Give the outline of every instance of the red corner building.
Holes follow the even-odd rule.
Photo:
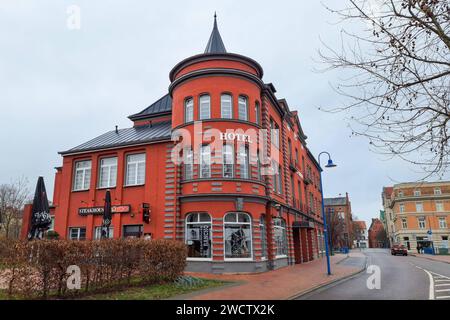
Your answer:
[[[112,130],[74,148],[60,153],[63,158],[63,165],[57,168],[53,200],[54,228],[61,238],[79,240],[100,238],[105,191],[111,190],[113,215],[109,236],[114,238],[143,237],[150,239],[175,239],[186,243],[189,255],[187,270],[219,273],[228,272],[261,272],[315,259],[323,254],[323,225],[321,217],[320,167],[306,146],[306,137],[302,130],[297,112],[289,110],[286,100],[276,98],[274,85],[262,82],[263,69],[257,62],[245,56],[227,52],[221,38],[215,19],[213,30],[204,53],[192,56],[178,63],[170,72],[170,84],[168,93],[142,111],[128,117],[134,123],[130,128]]]

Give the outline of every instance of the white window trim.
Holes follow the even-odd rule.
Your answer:
[[[246,96],[240,95],[238,98],[238,119],[242,121],[249,121],[248,106],[248,99]],[[241,111],[245,111],[245,119],[241,118]],[[243,99],[244,103],[241,103],[241,99]],[[245,109],[243,110],[240,108],[244,107]]]
[[[72,191],[86,191],[90,189],[92,170],[92,160],[88,159],[84,160],[78,160],[74,162],[74,169],[73,180]],[[76,184],[76,179],[78,170],[82,172],[82,188],[77,189],[75,188]],[[77,163],[81,163],[82,162],[89,162],[91,166],[83,168],[78,168],[76,167]],[[89,170],[89,185],[86,189],[84,187],[86,180],[86,176],[87,178],[86,171]]]
[[[241,145],[239,149],[239,156],[238,158],[239,160],[240,178],[245,179],[250,179],[251,177],[250,158],[249,160],[250,154],[249,155],[250,152],[249,147],[245,145]],[[242,166],[245,164],[246,172],[246,177],[243,177],[242,174]],[[242,164],[242,160],[245,156],[245,163],[243,163]],[[244,151],[244,153],[241,152]]]
[[[94,226],[93,237],[94,240],[100,240],[101,238],[101,232],[102,226]],[[108,238],[112,239],[113,237],[114,239],[114,228],[111,224],[109,227],[109,231],[113,230],[112,231],[112,238],[111,236],[110,238],[108,233]],[[98,239],[96,236],[96,230],[99,229],[100,229],[100,236]]]
[[[124,186],[126,187],[131,186],[140,186],[145,185],[146,173],[147,166],[146,163],[146,153],[135,153],[131,154],[127,154],[125,160],[125,171],[126,169],[125,176],[125,182]],[[130,163],[132,163],[136,164],[135,173],[135,179],[134,183],[128,183],[128,167]],[[144,163],[144,181],[141,183],[137,183],[138,175],[138,168],[140,163]],[[142,161],[133,161],[129,162],[127,158],[134,155],[144,155],[144,160]]]
[[[87,233],[87,228],[85,227],[69,227],[68,230],[68,236],[69,240],[76,240],[80,241],[80,237],[81,229],[85,229],[85,238],[81,240],[81,241],[86,239]],[[72,229],[78,229],[77,238],[73,238],[71,237],[71,233]]]
[[[199,173],[199,178],[204,178],[206,179],[211,178],[211,146],[209,145],[200,145],[200,161],[198,173]],[[209,165],[208,163],[209,168],[209,172],[208,176],[203,176],[203,172],[202,168],[203,162],[203,153],[204,155],[203,149],[206,149],[207,147],[209,151],[207,154],[206,152],[204,153],[208,155],[209,159]]]
[[[111,188],[115,188],[117,184],[117,175],[118,161],[118,157],[114,156],[115,157],[108,157],[100,158],[98,185],[98,189]],[[107,168],[108,172],[108,176],[107,180],[108,184],[104,186],[101,185],[102,169],[105,169],[103,168]],[[116,180],[114,184],[111,184],[111,168],[112,168],[115,167],[116,173]],[[116,163],[112,165],[111,164],[105,165],[102,166],[102,161],[108,159],[116,159]]]
[[[199,120],[206,120],[211,119],[211,99],[210,95],[206,94],[204,94],[199,97]],[[202,117],[203,110],[204,112],[207,105],[207,116],[208,117]],[[208,101],[210,101],[206,104],[204,101],[202,104],[202,98],[208,98]]]
[[[221,107],[221,118],[224,119],[233,119],[233,97],[232,95],[227,93],[223,93],[222,95],[221,93],[221,101],[220,99]],[[224,96],[228,96],[230,99],[230,117],[224,117],[224,111],[223,113],[224,107],[223,109],[222,99]]]
[[[187,123],[194,121],[194,103],[193,98],[186,98],[184,104],[184,122]],[[189,109],[189,113],[188,112]],[[189,118],[188,116],[189,115]]]
[[[222,219],[223,223],[223,249],[224,247],[223,253],[224,261],[253,261],[253,234],[252,217],[248,214],[244,212],[227,212],[223,217]],[[226,255],[226,251],[225,249],[226,245],[225,232],[225,228],[226,224],[231,224],[240,225],[245,224],[250,226],[250,250],[251,256],[247,258],[227,258]],[[225,222],[225,218],[229,213],[234,213],[239,214],[239,213],[247,215],[250,219],[250,222]],[[237,217],[238,220],[238,214],[236,217]]]
[[[186,260],[189,261],[212,261],[213,259],[213,241],[212,230],[213,232],[212,218],[210,214],[206,212],[202,212],[194,213],[196,212],[192,213],[189,213],[185,218],[185,230],[187,230],[188,225],[197,224],[207,224],[207,222],[206,221],[198,222],[200,221],[194,222],[187,222],[187,218],[191,215],[196,214],[207,213],[210,218],[210,230],[211,250],[211,256],[210,258],[200,257],[187,257]],[[185,238],[184,236],[185,245],[187,245],[187,232],[185,232]]]
[[[194,163],[193,158],[194,158],[193,154],[193,150],[189,147],[188,147],[184,149],[184,168],[183,177],[185,180],[189,180],[193,179],[193,167]],[[186,177],[186,173],[188,172],[186,169],[188,164],[189,165],[190,165],[189,177]]]

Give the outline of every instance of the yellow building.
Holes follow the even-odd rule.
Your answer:
[[[441,248],[449,248],[450,224],[450,181],[445,182],[435,182],[403,183],[394,185],[390,197],[390,201],[386,201],[387,209],[392,212],[393,232],[393,237],[396,243],[401,243],[408,247],[409,250],[417,250],[418,246],[424,248],[435,248],[436,252]]]

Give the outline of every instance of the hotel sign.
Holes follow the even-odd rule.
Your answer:
[[[85,208],[79,208],[77,213],[81,216],[94,215],[102,215],[104,212],[104,207],[83,207]],[[111,208],[112,213],[129,213],[131,210],[131,206],[129,205],[113,205]]]
[[[220,133],[220,140],[234,141],[235,140],[245,142],[252,143],[252,142],[250,138],[252,137],[249,135],[239,133],[235,133],[232,132],[228,133]]]

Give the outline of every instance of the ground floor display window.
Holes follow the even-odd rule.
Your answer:
[[[251,223],[251,219],[249,215],[245,213],[233,212],[225,215],[224,220],[224,231],[225,253],[225,258],[232,259],[245,259],[252,258],[252,246]]]
[[[143,226],[141,225],[126,225],[124,226],[123,227],[123,237],[126,238],[139,238],[142,236],[143,232]]]
[[[100,226],[96,227],[95,226],[94,233],[94,239],[96,240],[101,239],[102,229],[102,227]],[[108,238],[111,239],[113,238],[114,232],[113,233],[114,229],[113,226],[110,226],[108,232]]]
[[[272,221],[274,221],[274,234],[276,249],[276,256],[286,256],[287,254],[287,242],[286,225],[284,220],[280,218],[276,218]]]
[[[85,240],[86,238],[86,228],[84,227],[73,227],[69,228],[69,239],[72,240]]]
[[[205,213],[190,213],[186,218],[186,243],[188,247],[188,257],[193,258],[211,258],[212,249],[211,246],[211,218],[209,214]]]

